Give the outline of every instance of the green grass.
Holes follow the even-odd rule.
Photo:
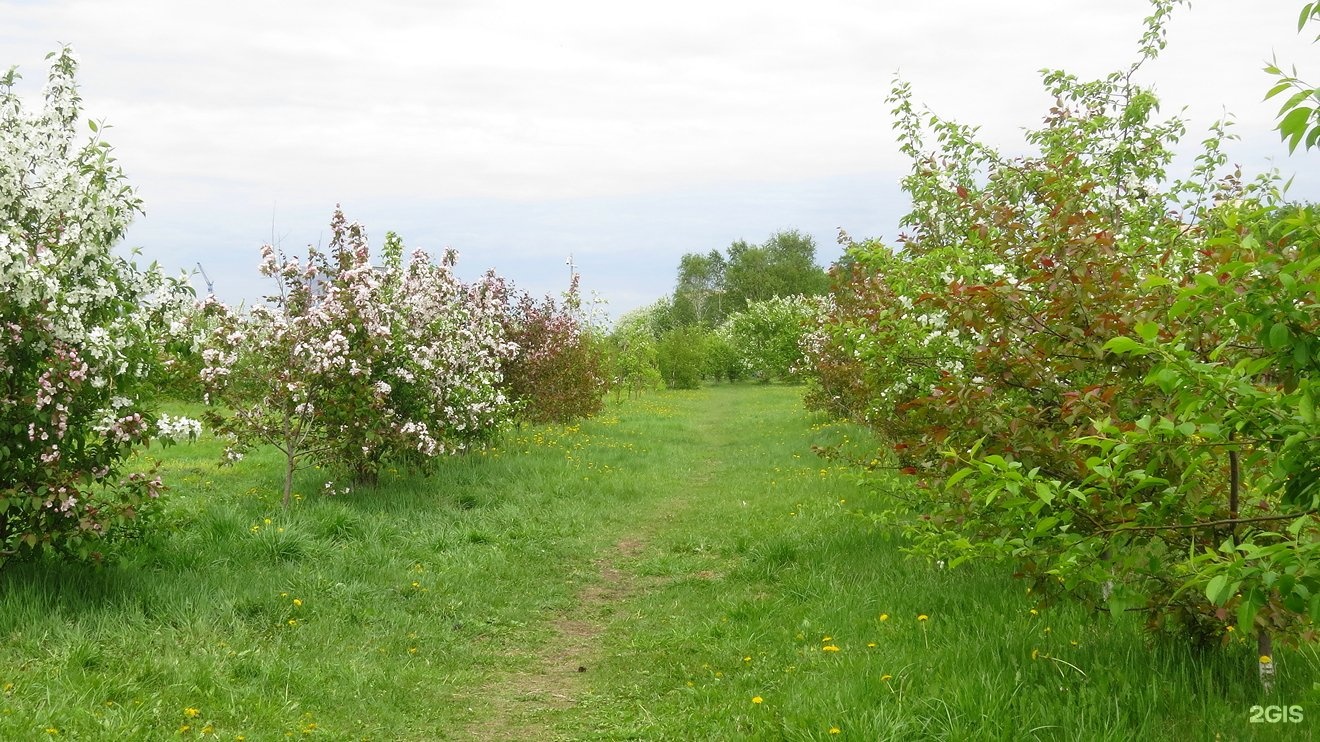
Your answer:
[[[1320,662],[1314,649],[1281,652],[1278,690],[1262,697],[1246,644],[1199,656],[1175,642],[1147,638],[1136,621],[1086,613],[1076,606],[1040,604],[997,563],[948,570],[902,558],[898,539],[868,516],[885,508],[884,496],[812,453],[810,446],[861,434],[809,417],[794,387],[720,386],[630,400],[579,426],[538,427],[511,433],[497,451],[448,460],[430,479],[388,475],[377,489],[323,497],[324,472],[302,472],[295,508],[279,509],[280,466],[268,453],[219,470],[214,440],[159,453],[173,491],[140,537],[115,546],[112,565],[99,570],[47,561],[6,567],[0,588],[0,739],[459,739],[508,709],[498,697],[561,643],[555,623],[566,616],[595,623],[590,669],[574,679],[575,704],[531,705],[500,729],[540,739],[1153,739],[1305,739],[1320,712]],[[1249,724],[1250,707],[1300,704],[1307,718],[1300,724]],[[618,571],[627,589],[587,606],[583,591],[600,584],[602,564]]]

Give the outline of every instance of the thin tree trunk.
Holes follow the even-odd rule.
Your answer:
[[[1272,639],[1266,628],[1260,628],[1258,632],[1259,676],[1262,688],[1265,693],[1273,692],[1276,670],[1273,658]]]
[[[293,477],[296,466],[296,457],[291,453],[286,451],[286,460],[283,495],[282,503],[284,510],[288,510],[291,504]]]

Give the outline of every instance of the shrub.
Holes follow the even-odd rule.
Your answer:
[[[12,69],[0,79],[0,345],[0,559],[31,554],[48,547],[81,557],[99,557],[99,541],[115,527],[132,519],[163,490],[162,482],[144,460],[131,461],[132,453],[154,438],[164,443],[195,431],[191,421],[158,417],[144,393],[157,370],[156,340],[183,301],[182,283],[165,279],[154,265],[144,271],[112,251],[141,205],[107,145],[96,135],[80,146],[76,141],[82,122],[75,77],[77,62],[68,48],[53,54],[43,112],[27,115],[13,89],[19,75]]]
[[[505,332],[508,339],[518,347],[517,353],[504,361],[503,374],[507,395],[516,405],[519,418],[533,423],[564,422],[597,414],[601,409],[606,388],[603,342],[595,328],[585,320],[578,288],[579,277],[575,274],[563,305],[548,296],[539,301],[524,293],[513,303],[505,317]]]
[[[220,434],[231,436],[230,460],[257,443],[272,444],[285,455],[284,503],[289,504],[294,470],[312,461],[347,470],[360,483],[372,483],[386,462],[421,469],[436,456],[458,452],[489,437],[509,415],[509,403],[502,391],[501,365],[516,349],[504,336],[503,319],[507,294],[502,280],[490,273],[472,285],[463,284],[452,272],[458,255],[450,250],[438,265],[420,250],[404,265],[402,243],[394,234],[386,235],[383,267],[372,267],[365,229],[335,211],[329,254],[309,247],[306,261],[290,258],[268,245],[262,248],[261,272],[275,280],[279,292],[242,315],[213,302],[207,308],[220,324],[204,353],[203,377],[213,403],[224,403],[229,415],[217,408],[207,418]]]
[[[916,552],[960,562],[978,556],[1010,556],[1037,586],[1121,610],[1144,611],[1152,628],[1179,626],[1201,641],[1225,641],[1229,622],[1257,634],[1265,657],[1273,634],[1299,636],[1320,606],[1320,568],[1315,423],[1317,230],[1314,210],[1284,204],[1270,180],[1244,184],[1237,172],[1222,176],[1224,128],[1216,127],[1189,178],[1169,183],[1166,171],[1182,122],[1157,120],[1155,96],[1131,83],[1135,67],[1088,83],[1061,72],[1045,73],[1046,88],[1056,103],[1041,128],[1026,135],[1039,154],[1009,159],[976,141],[971,129],[915,111],[906,85],[898,84],[892,97],[901,147],[914,161],[904,185],[914,201],[902,252],[873,243],[853,244],[835,274],[833,305],[807,344],[819,373],[811,399],[817,406],[862,419],[878,432],[918,489],[901,503]],[[1142,41],[1140,65],[1163,48],[1163,22],[1172,4],[1158,1]],[[925,151],[925,121],[932,125],[939,149]]]

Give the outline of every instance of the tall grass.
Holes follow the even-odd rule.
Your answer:
[[[48,561],[5,567],[0,586],[0,739],[336,739],[425,740],[462,737],[496,707],[487,696],[554,642],[554,618],[573,615],[599,624],[599,659],[582,678],[586,696],[537,716],[545,736],[580,739],[1231,739],[1305,734],[1319,713],[1316,652],[1284,652],[1276,695],[1261,697],[1246,644],[1196,656],[1175,642],[1149,639],[1135,622],[1038,602],[997,563],[950,570],[903,559],[895,536],[869,516],[887,507],[883,495],[811,453],[810,446],[861,434],[807,417],[792,387],[724,386],[628,401],[581,425],[513,430],[495,451],[451,459],[429,478],[388,474],[377,488],[325,496],[329,472],[303,471],[294,508],[279,509],[279,462],[264,453],[219,470],[219,446],[211,440],[158,452],[173,491],[136,538],[114,545],[109,566],[97,569]],[[632,588],[611,598],[618,603],[581,617],[583,588],[599,580],[601,563],[621,572]],[[1299,724],[1250,724],[1250,706],[1297,703],[1309,718]]]

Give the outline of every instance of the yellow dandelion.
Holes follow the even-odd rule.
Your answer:
[[[212,724],[208,723],[199,732],[204,735],[209,735],[214,733],[215,729]]]
[[[867,645],[868,648],[875,648],[879,645],[875,642],[869,642]]]
[[[833,645],[826,645],[822,647],[822,651],[831,652],[836,652],[840,651],[840,647]]]
[[[50,735],[59,735],[59,730],[54,727],[47,727],[45,730],[46,733]]]
[[[881,678],[882,682],[887,682],[891,680],[892,680],[893,676],[890,674],[884,674]]]
[[[292,627],[297,625],[297,619],[289,619],[286,624]]]
[[[410,647],[407,652],[411,655],[415,655],[418,651],[417,647]]]
[[[879,620],[882,622],[888,621],[890,617],[889,614],[885,613],[881,613],[879,616]]]
[[[1226,632],[1231,633],[1235,631],[1235,627],[1230,625],[1226,627]]]
[[[193,718],[199,715],[200,711],[196,708],[190,707],[184,710],[184,715],[189,718]]]
[[[1029,614],[1033,616],[1037,616],[1038,615],[1038,611],[1034,608],[1029,610]]]
[[[828,635],[822,637],[822,642],[827,642],[825,643],[832,641],[832,637]]]
[[[186,724],[183,724],[179,727],[178,732],[179,734],[185,733],[191,729],[190,725]]]
[[[929,616],[925,614],[920,614],[917,618],[918,621],[923,622],[928,620]]]
[[[1032,649],[1031,656],[1032,660],[1038,660],[1040,653],[1038,649]]]
[[[758,704],[758,705],[763,703],[763,698],[760,696],[754,696],[751,700],[753,704]]]
[[[834,735],[840,734],[841,732],[840,728],[836,726],[832,726],[829,730],[829,734]]]
[[[296,598],[295,597],[292,601],[293,606],[298,607],[302,607],[303,603],[300,599]]]
[[[744,662],[750,662],[752,661],[752,657],[750,656],[745,656],[743,659]]]
[[[1272,663],[1272,657],[1268,655],[1261,655],[1259,658],[1259,662],[1263,665]]]

